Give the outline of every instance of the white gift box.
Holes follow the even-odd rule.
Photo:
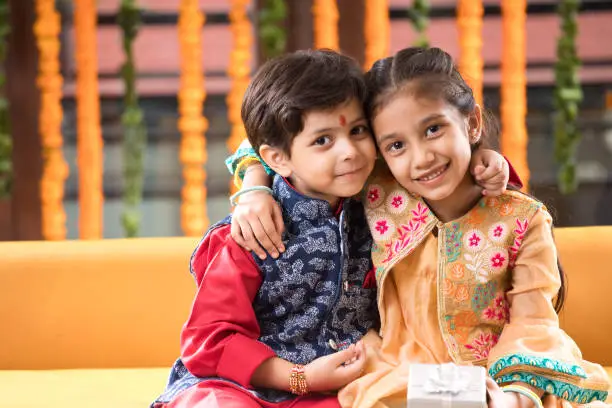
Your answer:
[[[408,408],[487,408],[486,393],[486,371],[484,367],[472,366],[458,366],[454,364],[443,364],[439,365],[427,364],[411,364],[408,381],[407,402]]]

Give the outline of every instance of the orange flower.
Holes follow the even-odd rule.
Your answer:
[[[482,3],[482,0],[459,0],[457,7],[457,14],[458,36],[460,48],[460,54],[458,64],[461,73],[473,90],[475,99],[477,103],[482,105],[483,73],[483,59],[481,54],[482,46],[482,19],[484,11]]]
[[[103,146],[100,122],[99,92],[98,85],[97,34],[97,2],[93,0],[81,0],[74,3],[75,41],[75,57],[77,68],[76,88],[77,111],[77,161],[79,172],[79,204],[80,208],[79,223],[80,237],[84,239],[102,239],[103,212],[103,188],[102,184],[103,162]]]
[[[448,280],[450,279],[445,278],[443,281],[443,285],[442,289],[444,296],[451,297],[453,296],[456,288],[452,281]]]
[[[205,186],[206,174],[204,168],[207,158],[205,132],[208,127],[208,123],[201,113],[206,95],[205,91],[201,54],[201,33],[204,22],[204,16],[200,9],[198,0],[181,0],[178,26],[181,63],[181,88],[178,96],[180,117],[179,122],[179,129],[182,134],[179,156],[183,169],[184,186],[182,190],[181,221],[182,228],[186,236],[199,236],[203,234],[209,223],[206,214],[206,190]],[[232,11],[230,18],[234,20],[242,18],[237,5]],[[234,105],[229,112],[233,119],[236,114]],[[243,58],[242,54],[233,54],[233,58]],[[240,63],[232,66],[241,66]]]
[[[365,25],[364,29],[365,47],[365,62],[364,67],[366,70],[370,69],[374,62],[382,58],[387,57],[389,53],[390,35],[389,9],[387,0],[365,0]]]
[[[457,285],[457,286],[454,297],[456,301],[460,303],[465,302],[469,299],[470,294],[468,289],[466,285]]]
[[[526,22],[526,0],[501,0],[503,37],[501,67],[501,102],[500,109],[502,130],[501,145],[501,150],[511,163],[523,182],[524,186],[528,186],[530,174],[527,159],[527,152],[528,138],[525,120],[527,108],[526,97],[526,32],[525,28]]]
[[[34,31],[39,52],[37,85],[40,91],[41,98],[39,120],[39,126],[43,155],[43,169],[40,184],[41,209],[42,217],[42,235],[45,240],[62,240],[66,238],[66,217],[63,204],[64,194],[64,183],[68,175],[68,166],[62,153],[63,139],[61,131],[62,116],[63,112],[61,103],[63,78],[60,73],[60,64],[59,59],[60,45],[59,36],[61,29],[61,21],[60,14],[55,10],[55,0],[36,0],[36,21],[34,25]]]
[[[509,203],[503,203],[499,208],[499,212],[500,216],[507,216],[513,213],[514,209],[512,205]]]
[[[312,9],[314,26],[314,45],[316,49],[325,48],[335,50],[339,50],[338,23],[339,16],[336,0],[314,0]]]
[[[456,280],[461,280],[464,278],[465,274],[465,267],[462,263],[456,262],[452,264],[451,265],[449,272],[451,279]]]
[[[476,211],[471,211],[466,219],[466,222],[471,225],[476,226],[482,224],[485,218],[485,214],[481,211],[475,210]]]

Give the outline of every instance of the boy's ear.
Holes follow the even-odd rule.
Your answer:
[[[483,129],[483,125],[482,110],[479,104],[475,104],[474,110],[469,114],[468,119],[468,135],[470,144],[476,144],[481,138]]]
[[[268,166],[278,174],[286,178],[290,176],[292,172],[289,158],[287,154],[281,149],[266,144],[262,144],[259,149],[259,154],[261,158],[265,161]]]

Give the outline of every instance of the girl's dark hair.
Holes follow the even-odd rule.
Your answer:
[[[378,60],[365,75],[368,92],[368,97],[365,104],[365,111],[371,121],[384,106],[390,102],[399,92],[409,92],[418,98],[442,99],[449,104],[453,106],[462,114],[467,116],[474,111],[476,104],[472,90],[460,74],[450,55],[439,48],[410,47],[399,51],[393,56]],[[483,110],[483,130],[481,140],[498,136],[499,128],[495,119],[492,115]],[[561,312],[566,296],[566,276],[557,258],[560,275],[561,286],[554,301],[554,307],[557,313]],[[483,142],[479,142],[474,148],[479,148]],[[517,189],[509,185],[509,189]]]
[[[438,48],[409,47],[401,50],[391,57],[378,60],[366,74],[366,83],[368,90],[368,98],[365,105],[366,114],[371,119],[400,92],[407,91],[418,97],[435,99],[442,98],[457,109],[462,114],[466,116],[473,112],[476,104],[472,89],[462,77],[449,54]],[[499,128],[493,115],[483,109],[483,129],[481,141],[498,136]],[[483,142],[478,142],[473,148],[479,148]]]

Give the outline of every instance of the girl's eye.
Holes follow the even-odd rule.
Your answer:
[[[433,126],[429,126],[426,130],[426,137],[435,137],[439,132],[441,128],[441,126],[439,125],[431,125]]]
[[[355,127],[351,130],[351,134],[356,135],[363,134],[369,132],[369,128],[367,126],[363,125],[360,125]]]
[[[321,136],[315,140],[313,144],[316,145],[321,146],[329,143],[331,140],[329,136]]]
[[[397,141],[392,143],[387,146],[387,151],[391,152],[395,152],[400,150],[404,147],[404,143],[399,141]]]

